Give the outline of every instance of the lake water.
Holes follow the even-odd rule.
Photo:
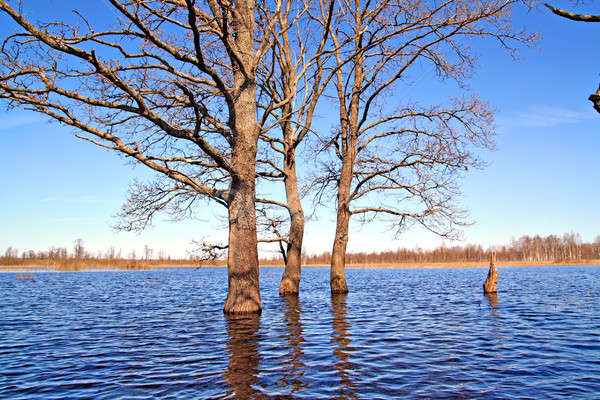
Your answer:
[[[226,293],[226,270],[217,268],[90,272],[35,272],[35,280],[19,280],[16,273],[0,273],[0,398],[64,399],[165,398],[365,398],[532,398],[600,398],[600,267],[500,267],[499,293],[495,299],[483,296],[481,287],[488,270],[483,268],[447,269],[347,269],[350,294],[332,298],[329,293],[329,269],[304,268],[300,299],[282,299],[277,294],[282,268],[261,269],[262,316],[251,318],[226,318],[221,312]]]

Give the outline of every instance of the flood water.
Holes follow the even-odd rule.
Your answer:
[[[600,267],[501,267],[498,297],[484,297],[481,287],[488,270],[483,268],[447,269],[348,269],[349,295],[330,297],[328,269],[304,268],[300,299],[282,299],[277,294],[282,268],[261,269],[262,316],[227,318],[221,312],[226,294],[226,270],[217,268],[90,272],[34,272],[34,280],[19,280],[16,273],[0,273],[0,398],[66,399],[163,398],[362,398],[490,398],[600,398]]]

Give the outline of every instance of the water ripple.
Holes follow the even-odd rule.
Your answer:
[[[261,317],[225,317],[220,310],[226,294],[226,270],[216,268],[143,271],[63,272],[36,273],[36,280],[20,281],[11,273],[0,273],[0,335],[0,398],[62,399],[93,398],[103,399],[124,398],[302,398],[306,399],[453,398],[597,398],[600,390],[600,267],[519,268],[500,268],[500,293],[496,296],[482,296],[480,286],[486,275],[486,269],[397,269],[347,270],[350,294],[330,297],[327,269],[304,268],[301,298],[279,298],[277,291],[281,269],[262,269],[261,278],[264,311]]]

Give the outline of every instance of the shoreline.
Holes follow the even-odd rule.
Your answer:
[[[34,264],[26,265],[0,265],[0,272],[36,272],[59,271],[96,271],[131,270],[144,270],[178,268],[203,268],[208,267],[225,268],[226,264],[222,263],[211,265],[184,264],[186,263],[168,264],[155,263],[143,265],[129,265],[123,266],[117,265],[111,266],[89,265],[69,265],[69,266]],[[346,265],[346,269],[405,269],[428,268],[475,268],[488,267],[490,262],[484,261],[466,261],[462,262],[425,262],[417,263],[413,262],[399,263],[355,263]],[[541,262],[507,261],[499,261],[496,263],[498,267],[527,267],[560,266],[600,266],[600,259],[593,260]],[[275,263],[271,264],[265,263],[260,265],[261,267],[272,268],[283,268],[285,264],[279,263]],[[322,268],[329,268],[329,265],[317,264],[306,264],[301,267]]]

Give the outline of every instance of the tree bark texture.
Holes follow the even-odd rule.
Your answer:
[[[340,181],[338,191],[338,205],[336,223],[336,230],[332,252],[330,278],[331,294],[344,294],[348,292],[348,288],[345,275],[345,258],[348,240],[349,230],[349,222],[351,214],[349,209],[350,191],[353,169],[353,160],[346,158],[343,163],[340,177]]]
[[[354,172],[354,165],[356,158],[359,132],[358,127],[358,118],[360,106],[360,93],[364,80],[364,54],[362,33],[354,37],[354,50],[358,51],[353,60],[351,75],[353,75],[352,91],[349,104],[346,103],[345,82],[341,68],[337,74],[336,89],[338,93],[340,128],[341,167],[338,186],[336,230],[332,252],[330,279],[331,294],[343,294],[348,292],[345,274],[345,255],[348,241],[349,229],[349,221],[352,214],[350,210],[352,183]],[[355,16],[356,32],[363,31],[363,22],[359,12]],[[341,59],[339,52],[335,54],[339,63]]]
[[[301,257],[305,220],[298,190],[297,178],[295,166],[295,158],[294,149],[290,148],[288,151],[289,156],[286,156],[285,165],[285,184],[287,201],[290,218],[290,227],[288,240],[286,265],[281,281],[279,289],[280,296],[294,295],[298,295],[301,276]]]
[[[233,26],[236,34],[236,44],[243,50],[241,62],[244,68],[238,65],[238,69],[234,71],[233,110],[229,124],[234,134],[231,158],[231,163],[233,168],[228,200],[229,222],[229,243],[227,263],[228,267],[228,294],[224,308],[225,314],[237,314],[260,313],[262,308],[260,294],[256,215],[255,209],[256,191],[255,183],[256,169],[256,158],[259,129],[256,119],[256,83],[249,67],[252,63],[254,52],[253,34],[254,24],[254,1],[238,2],[240,17]]]
[[[497,284],[499,275],[495,263],[496,256],[494,252],[490,256],[490,266],[487,278],[483,285],[484,293],[497,293]]]

